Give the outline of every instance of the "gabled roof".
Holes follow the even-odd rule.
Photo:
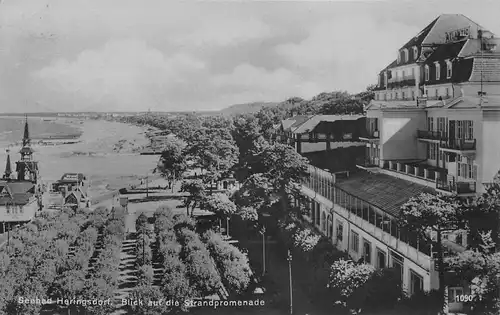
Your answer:
[[[441,16],[438,16],[421,31],[414,37],[407,42],[406,44],[401,47],[401,49],[408,48],[410,48],[414,46],[420,46],[440,17]]]
[[[307,133],[313,131],[318,124],[322,122],[333,122],[341,120],[345,120],[350,121],[357,120],[364,117],[363,115],[315,115],[303,123],[295,129],[291,130],[293,133],[300,134]]]
[[[338,178],[335,185],[346,192],[359,198],[369,203],[383,211],[397,218],[400,213],[400,207],[412,197],[416,196],[423,192],[434,193],[435,191],[431,188],[401,179],[384,174],[376,174],[363,171],[350,174],[349,178]]]
[[[312,117],[312,115],[298,115],[293,117],[292,117],[282,121],[282,126],[284,131],[292,131],[299,126]]]

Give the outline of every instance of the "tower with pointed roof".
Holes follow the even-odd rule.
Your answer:
[[[38,181],[38,175],[39,171],[38,166],[38,162],[34,160],[33,155],[34,151],[31,146],[31,140],[29,130],[28,119],[26,114],[25,121],[24,132],[22,142],[22,147],[20,151],[21,159],[16,162],[17,179],[23,181],[23,180],[28,181],[35,183]]]
[[[10,150],[8,149],[6,150],[7,154],[7,158],[6,162],[5,171],[3,177],[3,178],[9,180],[12,173],[11,163],[10,156]]]

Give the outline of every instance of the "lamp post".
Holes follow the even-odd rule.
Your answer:
[[[262,276],[264,276],[266,272],[266,257],[265,252],[266,254],[265,247],[265,236],[266,228],[264,227],[263,226],[259,234],[262,234],[262,238],[263,262],[263,267]]]
[[[293,313],[293,296],[292,277],[292,254],[290,250],[288,250],[288,254],[287,259],[289,267],[289,275],[290,299],[290,314],[292,315]]]
[[[262,276],[264,276],[266,272],[266,245],[265,232],[266,234],[265,222],[266,220],[264,219],[262,223],[262,227],[260,233],[261,235],[262,233],[263,249],[263,267]],[[263,218],[266,218],[270,216],[268,213],[263,213],[261,214]]]

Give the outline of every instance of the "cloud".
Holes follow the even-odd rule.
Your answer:
[[[322,91],[321,87],[316,84],[305,79],[287,69],[268,70],[247,64],[243,64],[234,68],[231,73],[219,75],[212,78],[212,84],[217,88],[225,92],[224,97],[225,102],[231,101],[239,103],[243,102],[262,101],[281,101],[291,96],[310,97]]]
[[[172,42],[182,45],[193,45],[197,47],[209,45],[216,46],[237,46],[248,41],[257,40],[263,40],[273,36],[273,31],[269,25],[258,19],[249,17],[222,17],[224,18],[209,20],[202,20],[200,24],[193,32],[185,34],[180,34],[171,38]]]
[[[53,102],[59,103],[58,108],[64,107],[64,102],[69,100],[82,110],[86,108],[106,108],[110,107],[115,110],[126,110],[152,108],[168,103],[170,91],[189,85],[190,79],[205,71],[204,63],[187,55],[177,54],[166,56],[160,51],[139,40],[118,40],[109,42],[99,50],[86,50],[80,53],[74,61],[61,59],[49,66],[37,71],[33,75],[42,85],[51,91],[50,96]]]
[[[312,76],[329,83],[333,89],[346,89],[352,91],[361,90],[370,84],[376,83],[375,79],[378,72],[396,57],[397,49],[418,32],[418,28],[411,27],[384,21],[378,21],[368,15],[360,14],[356,16],[337,16],[327,20],[320,21],[310,29],[308,37],[299,43],[289,43],[276,46],[276,52],[302,71]]]

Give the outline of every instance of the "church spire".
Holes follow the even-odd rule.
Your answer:
[[[28,120],[27,113],[25,116],[24,137],[23,135],[23,147],[25,147],[29,145],[31,141],[29,133]]]
[[[12,171],[10,157],[10,150],[8,149],[6,150],[7,154],[7,157],[5,169],[4,176],[5,179],[10,179],[10,175],[12,174]]]

